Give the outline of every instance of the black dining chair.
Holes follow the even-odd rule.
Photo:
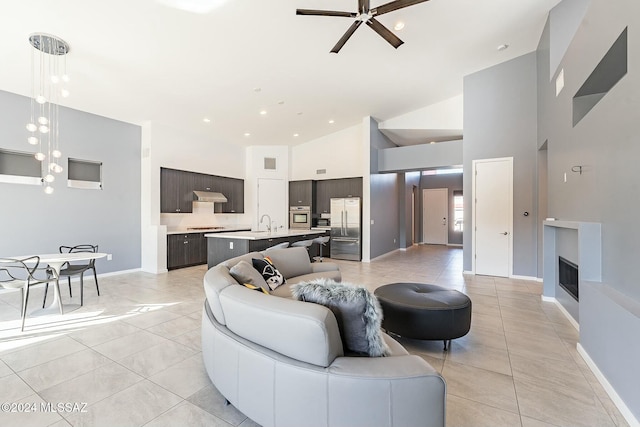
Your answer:
[[[59,293],[59,278],[54,269],[43,267],[39,267],[40,259],[37,255],[29,258],[20,259],[0,258],[0,288],[9,289],[20,289],[22,294],[21,313],[21,330],[23,333],[24,329],[30,287],[37,285],[53,283],[57,287]],[[62,304],[60,300],[60,312],[62,315]],[[36,277],[36,273],[40,273],[42,278]]]
[[[92,269],[96,286],[98,296],[100,296],[99,287],[95,265],[95,260],[90,260],[87,262],[82,262],[81,264],[68,262],[63,265],[60,271],[60,277],[67,276],[70,296],[72,298],[71,277],[79,274],[80,278],[81,306],[83,305],[83,291],[84,285],[83,276],[85,271]],[[68,246],[59,246],[59,252],[61,253],[98,252],[98,245],[82,244],[84,245]],[[45,289],[43,307],[45,306],[47,294],[48,286]]]

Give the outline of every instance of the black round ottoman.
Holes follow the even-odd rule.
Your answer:
[[[378,299],[383,311],[382,327],[386,330],[404,337],[423,340],[443,340],[445,352],[451,340],[466,335],[470,328],[472,303],[468,296],[458,291],[435,285],[416,283],[395,283],[379,287],[374,293]]]

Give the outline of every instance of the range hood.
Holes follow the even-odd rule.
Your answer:
[[[228,201],[226,197],[221,193],[217,192],[199,191],[193,191],[197,201],[203,202],[224,203]]]

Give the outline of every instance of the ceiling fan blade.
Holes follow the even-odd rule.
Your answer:
[[[397,0],[386,4],[382,5],[371,10],[373,16],[377,16],[381,15],[403,8],[425,2],[430,0]]]
[[[372,18],[365,23],[369,26],[388,42],[396,49],[404,43],[404,42],[378,21]]]
[[[359,13],[368,13],[370,8],[370,0],[358,0],[358,9]]]
[[[345,33],[333,48],[332,47],[331,53],[338,53],[340,50],[357,29],[362,23],[362,21],[358,20],[356,20],[348,29]]]
[[[329,16],[346,17],[353,18],[357,16],[357,14],[353,12],[330,11],[318,10],[300,9],[296,9],[296,15],[324,16]]]

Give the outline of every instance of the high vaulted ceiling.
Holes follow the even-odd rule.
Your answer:
[[[0,38],[3,42],[0,71],[0,89],[30,96],[30,46],[28,39],[30,33],[41,32],[57,35],[69,43],[71,50],[67,58],[71,96],[61,103],[65,106],[136,124],[152,121],[208,135],[214,140],[246,145],[302,143],[359,123],[368,115],[385,120],[461,94],[463,76],[535,50],[548,12],[560,0],[433,0],[383,15],[378,20],[392,30],[397,21],[404,21],[405,29],[395,32],[405,43],[396,50],[367,26],[361,26],[337,55],[329,52],[352,22],[352,18],[296,16],[295,8],[356,11],[358,0],[16,0],[3,2],[0,12]],[[166,4],[197,4],[204,1],[216,6],[206,13],[189,12]],[[388,2],[371,0],[371,8]],[[497,51],[500,44],[509,44],[508,50]]]

